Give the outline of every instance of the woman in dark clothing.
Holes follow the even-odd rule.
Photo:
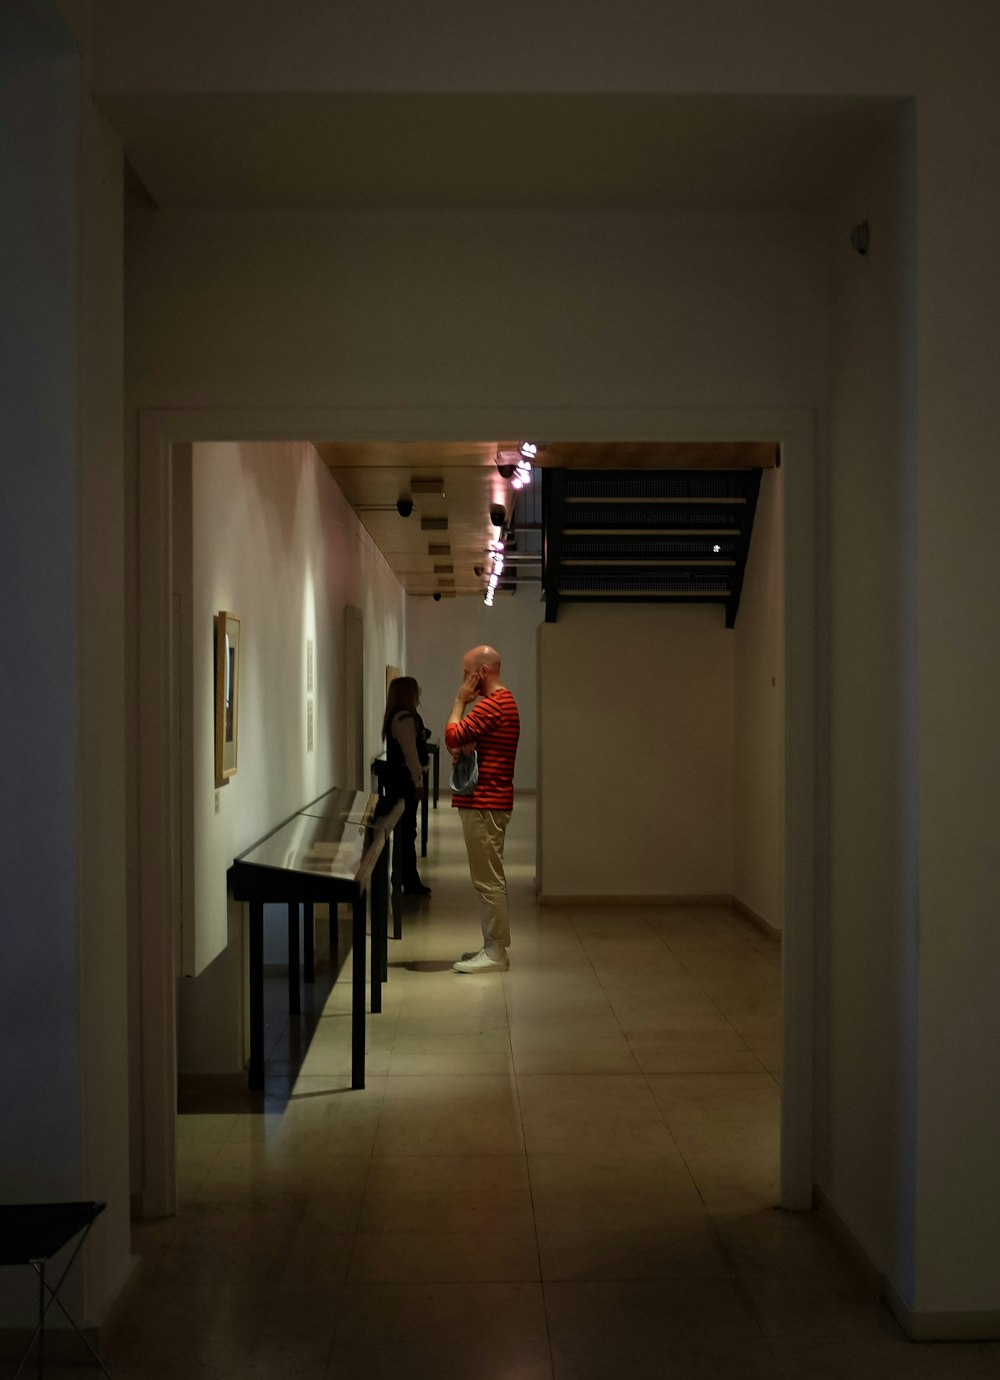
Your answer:
[[[388,791],[404,802],[404,814],[400,824],[401,870],[403,889],[406,894],[429,895],[431,889],[423,884],[418,874],[416,852],[417,806],[424,790],[423,766],[427,763],[426,731],[417,709],[419,701],[419,686],[413,677],[397,677],[390,682],[382,728],[388,766]]]

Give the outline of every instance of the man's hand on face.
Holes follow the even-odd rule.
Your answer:
[[[462,682],[455,697],[463,704],[468,704],[480,694],[480,673],[478,669],[471,669],[466,671]]]

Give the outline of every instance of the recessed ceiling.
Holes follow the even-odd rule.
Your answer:
[[[485,581],[474,569],[485,564],[488,547],[497,534],[490,518],[490,505],[503,504],[509,516],[514,510],[516,493],[497,468],[496,457],[499,450],[517,450],[519,439],[460,443],[314,443],[316,450],[409,595],[481,594]],[[631,443],[555,442],[541,444],[536,461],[538,468],[550,466],[572,469],[672,469],[768,467],[777,463],[778,448],[772,443]],[[518,588],[532,598],[537,568],[519,567]],[[412,498],[413,510],[405,517],[396,508],[400,498]]]
[[[99,96],[99,103],[123,141],[126,156],[156,204],[166,207],[285,207],[341,209],[646,209],[651,208],[816,209],[829,205],[850,173],[895,120],[899,102],[880,98],[621,94],[405,93],[123,93]]]

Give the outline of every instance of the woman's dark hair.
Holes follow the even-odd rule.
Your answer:
[[[419,697],[419,684],[413,677],[396,677],[389,683],[386,704],[382,727],[382,737],[387,739],[394,714],[402,710],[415,714]]]

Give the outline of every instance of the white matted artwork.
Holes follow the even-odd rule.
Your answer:
[[[217,784],[222,784],[237,772],[239,689],[240,620],[233,612],[221,611],[215,617],[215,772]]]

